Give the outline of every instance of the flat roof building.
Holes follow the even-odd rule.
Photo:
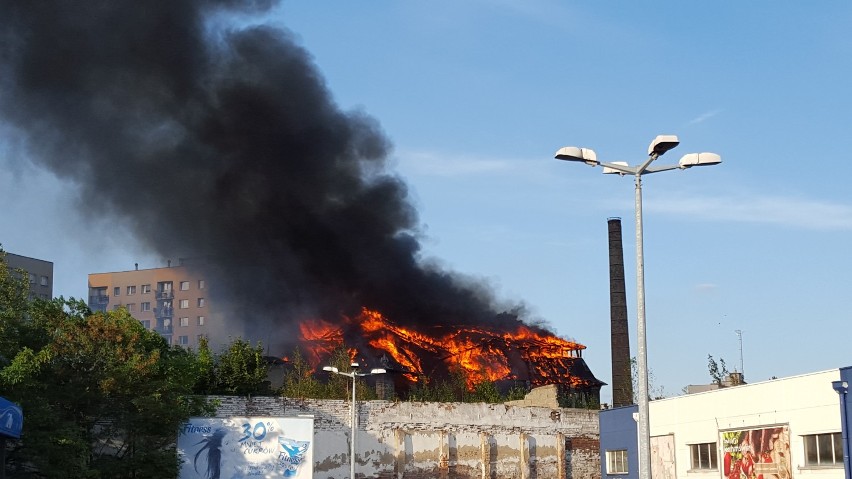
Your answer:
[[[53,298],[53,262],[5,252],[7,265],[11,270],[20,269],[25,271],[28,277],[30,299],[40,299],[49,300]]]
[[[212,323],[221,322],[221,318],[211,311],[206,280],[194,269],[189,268],[181,263],[177,266],[172,266],[148,269],[88,274],[89,297],[88,304],[93,311],[101,311],[116,310],[123,307],[148,329],[159,332],[170,344],[196,348],[201,337],[210,337]]]

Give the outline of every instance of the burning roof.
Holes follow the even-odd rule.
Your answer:
[[[510,317],[503,317],[500,326],[459,326],[451,327],[439,325],[411,329],[394,323],[375,311],[364,309],[353,318],[345,317],[337,324],[319,320],[303,322],[301,326],[301,342],[305,349],[311,352],[310,360],[316,367],[336,349],[344,344],[354,345],[358,361],[369,363],[384,354],[398,365],[398,370],[414,383],[419,375],[430,377],[441,377],[453,370],[461,371],[470,385],[484,380],[495,381],[511,380],[524,382],[534,387],[546,384],[557,384],[580,389],[595,388],[603,384],[593,376],[581,357],[584,346],[530,326]],[[514,322],[513,327],[507,327],[507,322]]]

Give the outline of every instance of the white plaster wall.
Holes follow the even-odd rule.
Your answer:
[[[598,411],[589,410],[536,407],[516,407],[499,404],[432,403],[368,401],[358,403],[358,427],[356,445],[357,478],[432,479],[474,478],[479,479],[594,479],[600,477]],[[303,400],[275,397],[221,397],[210,397],[219,402],[217,416],[282,416],[313,415],[315,427],[314,479],[340,479],[349,477],[350,403],[339,400]]]
[[[721,471],[701,472],[687,472],[690,468],[690,451],[689,444],[719,442],[719,430],[758,428],[762,426],[789,425],[792,471],[794,479],[812,479],[845,478],[843,468],[829,469],[803,469],[805,462],[802,435],[842,431],[838,395],[832,388],[831,382],[840,379],[839,369],[820,372],[653,401],[650,404],[650,436],[674,434],[677,478],[721,478]],[[723,457],[719,454],[720,468]]]

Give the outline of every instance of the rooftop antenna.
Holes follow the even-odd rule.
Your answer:
[[[739,330],[735,330],[736,335],[737,333],[739,343],[740,363],[740,370],[739,372],[744,375],[743,357],[742,338],[742,330],[737,329]]]

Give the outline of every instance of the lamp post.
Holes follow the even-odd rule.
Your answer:
[[[852,479],[852,472],[850,469],[850,460],[849,441],[848,424],[847,405],[848,383],[845,381],[839,380],[841,381],[832,381],[832,386],[839,396],[841,412],[841,430],[843,453],[844,471],[846,479]]]
[[[355,479],[355,459],[357,426],[356,403],[356,378],[379,374],[383,374],[387,372],[385,369],[373,369],[368,373],[360,373],[358,370],[360,364],[354,361],[351,365],[352,371],[348,373],[339,371],[337,367],[327,366],[323,367],[323,370],[336,374],[349,377],[352,381],[351,422],[350,455],[350,479]]]
[[[648,157],[641,165],[631,167],[625,162],[616,162],[602,163],[597,160],[595,152],[590,149],[570,146],[559,149],[555,155],[555,159],[582,162],[592,166],[602,166],[605,174],[633,175],[635,179],[636,258],[637,292],[638,359],[637,363],[639,376],[638,380],[639,452],[639,479],[651,479],[650,472],[651,459],[650,453],[649,404],[645,303],[643,244],[641,176],[645,174],[721,163],[720,155],[712,153],[692,153],[683,156],[677,165],[651,166],[652,162],[680,144],[676,135],[659,135],[651,143],[648,149]]]

